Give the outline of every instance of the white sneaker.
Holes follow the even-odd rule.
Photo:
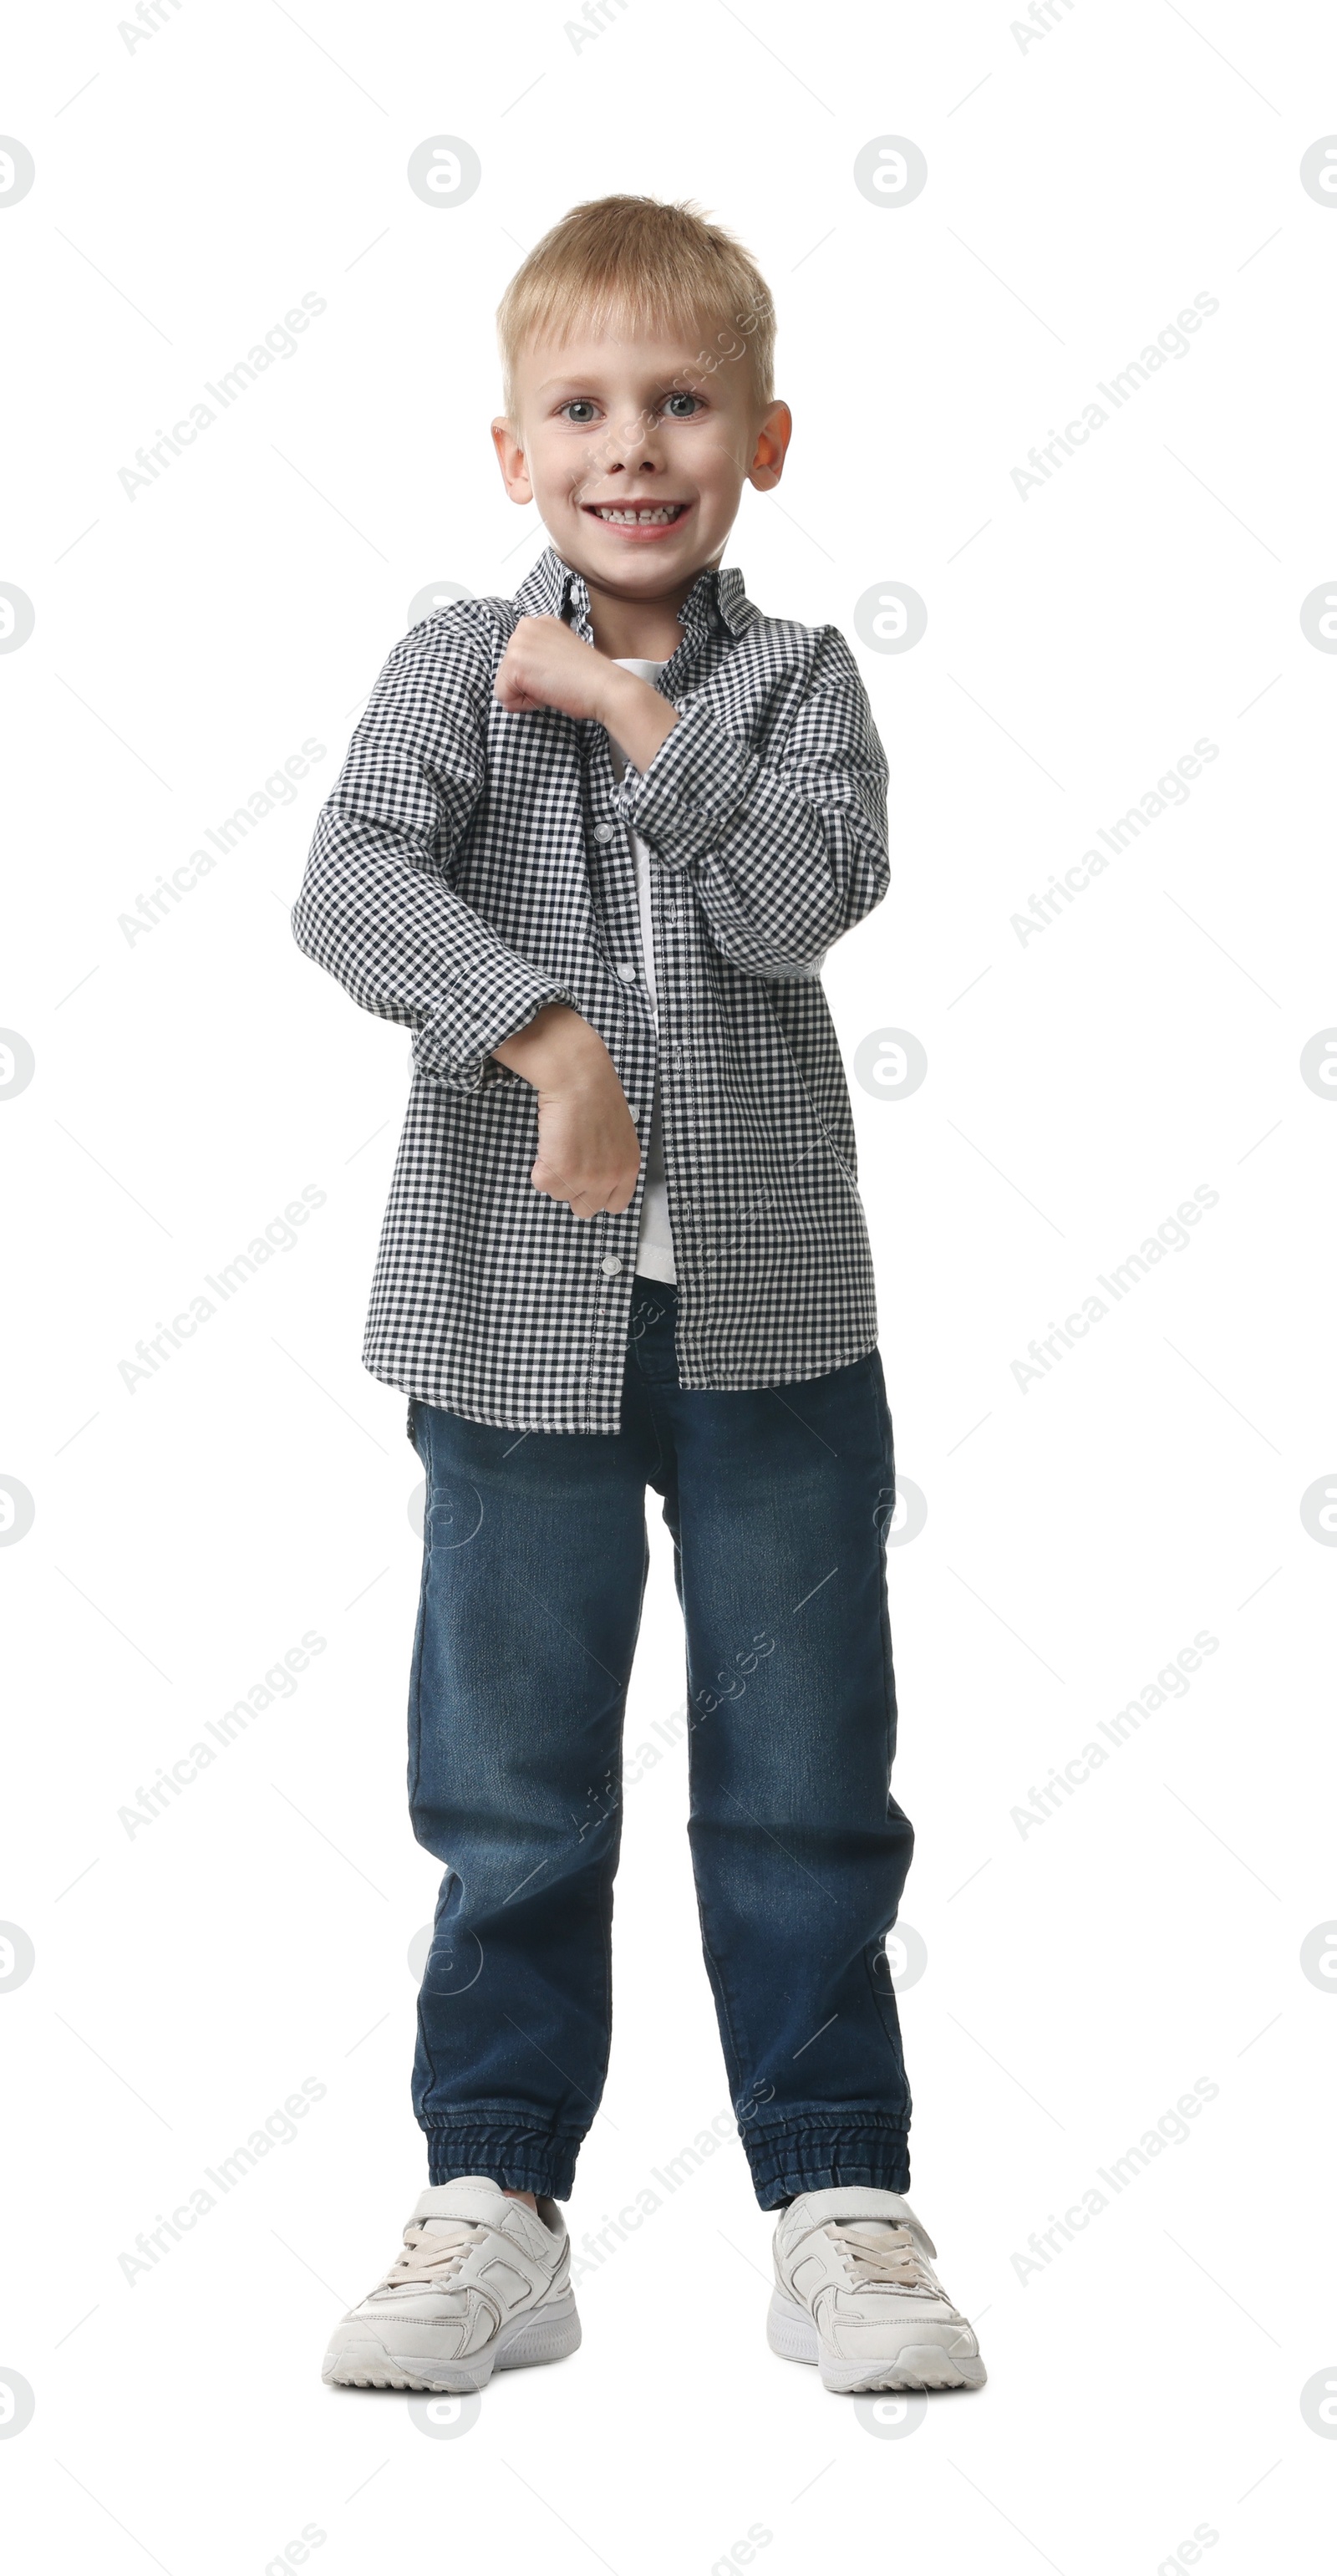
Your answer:
[[[537,2215],[486,2177],[469,2176],[423,2190],[404,2229],[404,2247],[382,2282],[337,2325],[323,2363],[323,2380],[333,2385],[454,2392],[479,2391],[497,2370],[561,2359],[578,2348],[582,2336],[570,2282],[569,2239],[556,2202],[540,2197]]]
[[[781,2357],[819,2366],[823,2386],[835,2392],[980,2387],[987,2375],[973,2330],[951,2302],[928,2264],[936,2249],[904,2197],[884,2189],[853,2187],[819,2189],[799,2197],[778,2217],[774,2245],[776,2283],[768,2318],[768,2342]]]

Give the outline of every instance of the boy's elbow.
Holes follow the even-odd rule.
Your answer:
[[[844,935],[877,908],[889,890],[891,873],[884,789],[880,798],[866,797],[859,806],[842,817],[832,846],[833,884],[839,891],[836,909],[840,916],[831,938]]]
[[[872,856],[864,873],[860,899],[847,926],[852,927],[872,913],[884,900],[889,890],[891,877],[889,853],[883,843]]]
[[[735,957],[732,962],[760,980],[773,981],[815,980],[819,978],[828,952],[825,947],[820,950],[807,950],[802,956],[771,949]]]
[[[290,919],[293,937],[302,953],[321,962],[328,949],[329,941],[337,926],[337,869],[322,827],[319,822],[309,853],[300,890],[291,910]]]
[[[290,910],[290,926],[293,938],[301,951],[306,954],[310,953],[311,930],[308,903],[308,879],[304,877],[303,884]]]
[[[320,905],[308,880],[304,884],[291,910],[290,919],[292,934],[297,946],[303,955],[319,961],[323,945]]]
[[[829,899],[817,928],[825,952],[860,924],[884,899],[890,887],[890,860],[885,836],[866,827],[853,833],[843,828],[831,856]]]

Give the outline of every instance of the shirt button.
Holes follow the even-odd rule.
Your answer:
[[[614,826],[607,822],[600,822],[594,826],[594,837],[600,844],[606,844],[614,838]]]
[[[621,962],[616,966],[616,971],[620,979],[626,982],[636,981],[637,976],[637,970],[634,964],[627,962]]]
[[[620,1256],[610,1254],[603,1257],[600,1264],[601,1270],[605,1276],[613,1276],[621,1272],[623,1264]]]

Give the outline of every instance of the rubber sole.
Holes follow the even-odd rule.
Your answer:
[[[974,2388],[985,2384],[987,2372],[980,2356],[952,2355],[944,2346],[909,2344],[873,2363],[845,2363],[824,2352],[810,2314],[804,2308],[774,2291],[766,2323],[769,2347],[782,2358],[819,2368],[823,2386],[837,2395],[881,2391],[929,2391],[950,2388]]]
[[[350,2331],[347,2340],[330,2346],[321,2373],[326,2385],[451,2394],[477,2393],[487,2385],[494,2371],[538,2365],[563,2359],[578,2348],[583,2336],[572,2292],[532,2314],[513,2319],[486,2348],[462,2361],[434,2364],[422,2356],[397,2356],[375,2330]]]

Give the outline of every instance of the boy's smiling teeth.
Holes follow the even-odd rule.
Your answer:
[[[644,525],[670,523],[680,515],[687,505],[683,503],[670,503],[652,508],[624,509],[608,505],[587,505],[592,514],[607,522],[618,524]]]

